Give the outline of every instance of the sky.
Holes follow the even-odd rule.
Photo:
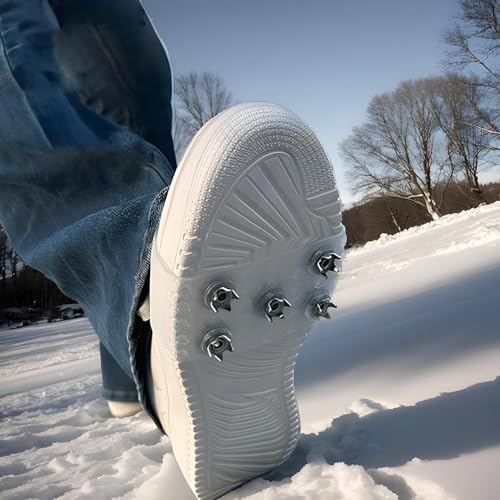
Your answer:
[[[213,71],[221,76],[237,101],[271,101],[282,105],[294,111],[312,126],[333,161],[342,198],[345,204],[354,199],[345,176],[345,165],[339,153],[339,143],[350,134],[353,127],[363,122],[368,104],[373,96],[393,89],[403,80],[436,75],[443,71],[442,63],[446,49],[441,40],[445,30],[452,25],[459,12],[458,0],[167,0],[144,0],[144,5],[168,49],[175,77],[190,71]]]

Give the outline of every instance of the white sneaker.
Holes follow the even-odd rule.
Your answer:
[[[142,405],[138,402],[125,402],[108,400],[107,402],[111,415],[116,418],[121,418],[131,416],[136,414],[142,411]]]
[[[150,292],[154,394],[154,403],[160,420],[171,440],[175,456],[188,483],[199,499],[212,499],[277,466],[288,458],[296,445],[300,426],[293,381],[295,360],[306,333],[315,321],[331,312],[330,296],[335,279],[334,269],[345,245],[345,232],[341,223],[340,204],[331,163],[312,130],[292,113],[276,105],[264,103],[240,104],[222,113],[205,125],[193,139],[176,173],[164,207],[152,251]]]

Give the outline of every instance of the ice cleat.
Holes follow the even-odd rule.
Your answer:
[[[214,312],[218,312],[220,308],[231,312],[232,307],[231,304],[233,300],[240,298],[236,292],[230,285],[217,283],[212,285],[207,289],[206,296],[206,302],[209,306]]]
[[[285,307],[292,307],[291,303],[284,297],[278,296],[274,296],[267,300],[264,309],[265,315],[268,321],[272,322],[274,318],[284,319],[285,316],[284,311]]]

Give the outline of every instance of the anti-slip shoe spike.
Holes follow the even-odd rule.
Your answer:
[[[336,261],[342,259],[339,255],[333,251],[321,251],[316,254],[314,261],[316,269],[320,274],[326,278],[328,277],[328,272],[338,272],[338,269],[336,265]]]
[[[214,312],[218,312],[219,309],[224,309],[230,312],[232,308],[231,305],[232,301],[240,298],[236,291],[228,285],[222,284],[212,284],[207,290],[206,295],[206,300],[210,307]]]
[[[329,311],[329,307],[338,308],[331,300],[329,296],[327,296],[322,298],[315,302],[313,311],[316,316],[331,319]]]
[[[285,316],[284,311],[285,307],[292,307],[290,303],[286,298],[282,297],[273,297],[267,301],[264,309],[266,318],[272,323],[274,317],[275,318],[284,319]]]
[[[321,290],[318,299],[331,294],[335,282],[332,265],[321,264],[330,279],[324,280],[311,259],[318,252],[333,252],[333,262],[345,243],[345,232],[341,223],[340,204],[331,163],[311,129],[294,114],[276,105],[264,103],[239,104],[215,117],[196,134],[177,169],[170,187],[152,248],[150,290],[153,369],[152,398],[156,414],[170,438],[175,456],[187,482],[199,500],[212,500],[243,483],[276,467],[288,458],[296,445],[300,431],[299,415],[294,393],[293,372],[298,352],[307,332],[319,317],[312,312],[311,290]]]
[[[225,329],[214,329],[205,335],[202,340],[202,350],[207,353],[210,358],[215,358],[218,362],[223,362],[223,356],[226,351],[234,352],[235,350],[232,341],[231,335],[229,331]]]

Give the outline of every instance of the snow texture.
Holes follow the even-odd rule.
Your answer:
[[[332,321],[321,321],[308,337],[297,364],[296,383],[304,430],[296,451],[282,467],[226,495],[226,499],[384,500],[389,499],[442,500],[446,499],[491,500],[500,498],[500,230],[500,203],[456,214],[349,251],[334,299],[339,306]],[[85,318],[0,332],[0,498],[5,499],[114,499],[193,499],[175,462],[169,442],[143,413],[123,419],[111,419],[101,393],[97,341]]]

